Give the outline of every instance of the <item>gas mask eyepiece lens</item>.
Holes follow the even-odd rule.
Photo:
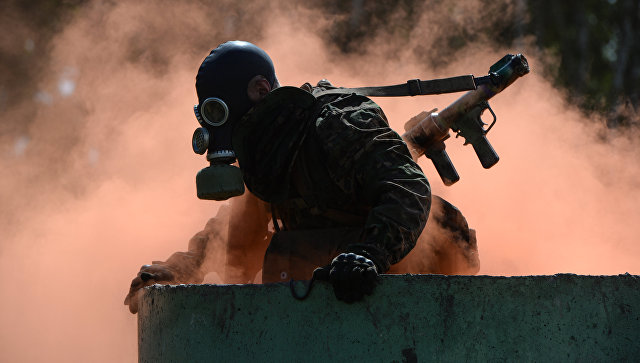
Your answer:
[[[229,115],[229,111],[228,107],[224,101],[218,98],[212,97],[204,100],[200,108],[202,117],[206,123],[212,126],[220,126],[226,122]]]

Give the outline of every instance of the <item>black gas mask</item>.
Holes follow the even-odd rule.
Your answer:
[[[253,105],[247,94],[248,82],[257,75],[263,75],[273,87],[275,80],[275,73],[272,61],[264,51],[251,43],[240,41],[230,41],[222,44],[212,51],[200,66],[196,79],[196,89],[200,103],[194,106],[195,116],[201,126],[193,133],[192,144],[194,152],[201,155],[205,154],[210,166],[203,169],[196,176],[197,195],[199,199],[224,200],[244,193],[244,184],[241,170],[232,164],[236,161],[236,155],[233,149],[232,140],[233,129],[241,118]]]
[[[227,124],[229,117],[229,108],[220,98],[211,97],[206,99],[201,105],[194,105],[195,116],[202,127],[195,130],[192,139],[192,145],[194,152],[201,155],[208,151],[207,156],[210,166],[203,169],[196,176],[197,195],[199,199],[218,200],[224,200],[244,193],[244,185],[241,171],[238,167],[231,165],[236,159],[231,143],[231,135],[232,127],[231,123]]]

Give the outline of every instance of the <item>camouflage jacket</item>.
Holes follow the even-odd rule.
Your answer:
[[[322,89],[307,86],[305,92],[299,88],[287,87],[276,89],[244,118],[238,132],[234,131],[234,146],[247,188],[260,198],[272,204],[274,216],[280,219],[285,229],[296,230],[341,227],[358,227],[363,229],[359,239],[354,241],[346,250],[370,257],[382,272],[404,257],[414,246],[425,225],[430,207],[430,188],[427,180],[419,167],[412,159],[406,145],[398,134],[390,128],[384,114],[378,105],[366,97],[354,94],[323,96],[317,99],[310,93]]]

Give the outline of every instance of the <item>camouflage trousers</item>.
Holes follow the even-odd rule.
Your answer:
[[[479,270],[479,258],[475,231],[469,228],[466,220],[460,211],[448,202],[437,196],[433,196],[431,212],[426,226],[410,253],[397,263],[392,265],[387,274],[476,274]],[[281,231],[274,234],[265,254],[262,278],[263,283],[288,281],[292,279],[299,280],[309,280],[315,268],[328,265],[334,257],[345,251],[346,247],[359,239],[362,229],[345,227],[340,228],[309,230]]]

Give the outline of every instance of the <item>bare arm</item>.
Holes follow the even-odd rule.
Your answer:
[[[125,299],[124,304],[129,306],[130,312],[137,313],[139,293],[142,288],[156,283],[167,284],[190,283],[201,283],[205,274],[214,266],[221,266],[225,262],[221,254],[216,252],[222,250],[227,240],[227,227],[229,219],[230,210],[228,206],[222,206],[215,217],[210,219],[203,230],[199,232],[190,239],[187,252],[177,252],[173,254],[165,261],[155,261],[150,265],[143,265],[137,275],[132,281],[129,292]],[[211,260],[218,261],[212,263]]]
[[[174,253],[165,261],[155,261],[150,265],[143,265],[137,275],[132,281],[129,292],[124,301],[132,313],[137,313],[139,292],[143,287],[158,283],[164,284],[201,283],[208,272],[215,271],[221,274],[224,266],[224,283],[244,283],[251,282],[262,267],[263,256],[270,239],[270,234],[267,229],[269,217],[266,205],[250,193],[246,192],[243,196],[232,199],[229,206],[221,206],[216,216],[208,221],[204,229],[190,238],[188,251]]]
[[[268,224],[270,216],[267,205],[251,193],[247,192],[234,200],[229,221],[226,267],[224,279],[226,283],[243,283],[252,282],[258,271],[262,268],[265,252],[269,242],[271,234],[268,230]]]

